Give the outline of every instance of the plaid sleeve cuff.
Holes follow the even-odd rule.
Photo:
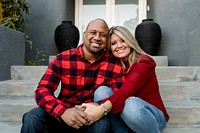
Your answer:
[[[53,112],[53,116],[60,121],[60,116],[67,108],[67,107],[61,104],[59,104],[54,108]]]

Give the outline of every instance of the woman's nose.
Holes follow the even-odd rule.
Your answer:
[[[121,42],[117,42],[117,47],[122,47],[122,46]]]

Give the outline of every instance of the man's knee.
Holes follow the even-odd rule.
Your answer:
[[[38,108],[33,109],[23,115],[22,122],[23,123],[21,129],[21,133],[42,133],[46,132],[47,116],[46,112],[42,109],[38,107]]]
[[[31,110],[24,114],[22,120],[23,123],[30,123],[28,124],[32,123],[31,124],[37,123],[42,120],[43,122],[46,118],[46,114],[47,115],[45,111],[41,108],[35,108]]]

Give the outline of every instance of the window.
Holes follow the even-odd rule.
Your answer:
[[[121,25],[126,27],[127,28],[134,34],[136,26],[144,19],[146,18],[146,0],[94,0],[76,0],[75,3],[75,24],[78,28],[80,32],[80,43],[84,42],[83,41],[83,38],[82,38],[85,27],[88,23],[91,20],[97,18],[101,18],[105,20],[108,24],[110,28],[111,26],[116,25]]]

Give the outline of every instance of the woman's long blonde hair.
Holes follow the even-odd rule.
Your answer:
[[[109,31],[108,42],[106,49],[106,51],[110,53],[111,54],[112,54],[111,49],[111,35],[114,34],[118,35],[118,36],[124,40],[131,49],[131,51],[129,55],[128,56],[128,61],[130,65],[130,66],[136,62],[139,62],[139,56],[140,54],[144,54],[147,55],[141,48],[138,44],[135,38],[129,30],[122,26],[114,26],[112,27],[111,27]],[[125,67],[124,63],[122,62],[123,67]]]

